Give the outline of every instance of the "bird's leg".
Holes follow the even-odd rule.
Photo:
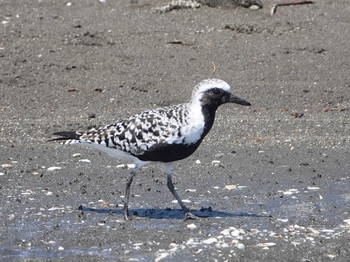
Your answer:
[[[185,214],[185,216],[184,220],[193,219],[197,219],[197,217],[191,213],[189,208],[185,205],[176,191],[173,184],[172,179],[172,169],[170,164],[166,164],[165,166],[166,168],[167,182],[167,186],[170,191],[175,198],[178,202],[182,209]]]
[[[124,209],[123,207],[124,216],[125,220],[129,220],[129,215],[128,208],[130,193],[130,188],[133,181],[133,179],[136,173],[139,168],[137,165],[136,165],[134,169],[133,168],[130,174],[129,178],[126,184],[125,196]]]

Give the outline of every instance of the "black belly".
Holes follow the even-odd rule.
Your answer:
[[[138,158],[143,161],[148,161],[167,162],[171,162],[180,160],[186,158],[192,154],[198,147],[200,143],[200,141],[197,142],[197,143],[189,145],[179,144],[160,144],[152,146],[152,147],[143,154],[141,155],[134,155]]]

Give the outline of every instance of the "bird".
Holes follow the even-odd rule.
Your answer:
[[[159,13],[163,13],[171,11],[175,9],[191,8],[193,9],[201,7],[202,5],[206,5],[210,7],[234,7],[241,6],[246,8],[255,9],[259,9],[263,8],[263,3],[259,0],[172,0],[171,2],[164,6],[157,7],[156,9]]]
[[[179,204],[184,214],[184,219],[198,219],[183,202],[174,187],[172,180],[173,172],[172,163],[186,158],[193,154],[199,146],[212,127],[214,122],[216,111],[220,105],[228,103],[234,103],[245,106],[251,106],[251,103],[233,94],[230,85],[225,81],[218,79],[207,79],[202,81],[194,87],[190,101],[180,104],[148,110],[127,118],[122,118],[114,123],[96,128],[92,128],[84,132],[78,131],[61,131],[53,133],[55,137],[50,141],[59,141],[63,144],[77,144],[95,148],[105,153],[114,158],[125,161],[130,161],[135,165],[131,170],[130,175],[126,183],[123,213],[125,220],[129,220],[129,208],[130,188],[136,174],[144,166],[151,163],[158,162],[162,164],[167,178],[167,186],[173,196]]]

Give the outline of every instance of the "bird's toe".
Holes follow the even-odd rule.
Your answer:
[[[194,215],[190,212],[186,212],[185,214],[184,221],[189,220],[196,220],[200,218]]]

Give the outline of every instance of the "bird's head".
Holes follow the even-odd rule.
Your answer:
[[[230,86],[225,81],[218,79],[208,79],[200,82],[194,89],[192,96],[192,103],[199,103],[203,106],[207,106],[215,109],[221,105],[227,103],[234,103],[246,106],[251,106],[250,102],[247,101],[232,94]]]

